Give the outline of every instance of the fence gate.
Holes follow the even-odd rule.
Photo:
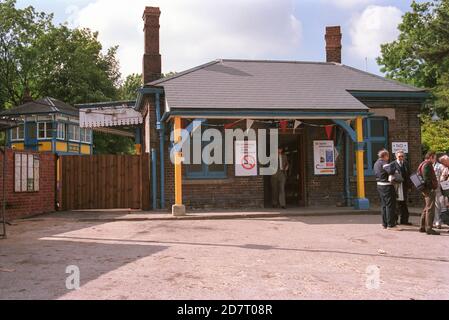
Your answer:
[[[58,160],[57,171],[58,169],[58,199],[60,206],[60,210],[101,209],[127,208],[148,210],[150,208],[149,183],[149,170],[148,153],[140,156],[122,155],[104,155],[60,156]]]

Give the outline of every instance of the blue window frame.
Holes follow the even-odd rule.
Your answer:
[[[364,163],[365,175],[370,176],[374,175],[373,167],[378,158],[377,156],[378,152],[382,149],[388,149],[388,119],[384,117],[372,117],[364,119],[363,130],[365,146],[364,155]]]
[[[227,179],[227,168],[226,164],[216,164],[214,163],[209,165],[203,162],[200,164],[185,164],[185,177],[188,179]],[[190,143],[191,152],[190,153],[192,158],[193,152],[193,143]],[[202,142],[202,151],[207,144],[208,146],[208,142]],[[207,122],[203,122],[202,130],[203,132],[206,126],[207,125],[203,125]],[[223,143],[223,149],[224,147],[224,141]],[[222,154],[224,155],[224,150]]]

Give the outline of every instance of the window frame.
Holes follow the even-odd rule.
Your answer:
[[[14,154],[14,193],[32,193],[40,191],[40,160],[39,155],[29,153],[19,152]],[[30,188],[30,182],[32,182],[32,188]],[[32,161],[32,166],[30,166],[30,161]],[[24,183],[24,179],[25,181],[25,186]],[[25,162],[25,166],[23,165]]]
[[[54,129],[53,126],[53,122],[49,121],[39,121],[38,120],[36,129],[37,131],[37,139],[40,140],[44,140],[53,139],[53,133]],[[40,125],[43,124],[44,126],[44,131],[43,129],[44,135],[44,137],[41,137],[40,134],[41,130],[40,129]],[[47,125],[50,124],[51,124],[52,127],[50,133],[51,133],[50,136],[47,136],[48,130]]]
[[[384,143],[384,148],[388,150],[389,132],[389,123],[387,117],[374,116],[363,119],[363,130],[364,144],[366,156],[364,156],[364,171],[366,176],[374,176],[373,161],[377,156],[377,154],[373,154],[372,145],[374,143]],[[371,121],[381,120],[383,121],[384,131],[385,135],[383,137],[377,136],[371,136]],[[356,171],[355,158],[354,159],[354,175],[356,175]]]
[[[197,180],[224,179],[228,179],[228,167],[225,162],[223,165],[223,171],[210,171],[209,169],[210,165],[205,163],[202,161],[201,165],[202,167],[202,171],[193,171],[189,170],[189,166],[194,164],[185,164],[185,178],[189,180]],[[213,142],[202,141],[201,152],[202,154],[204,147]],[[224,149],[223,152],[223,163],[226,156],[225,155]],[[206,125],[203,127],[207,127],[207,123],[205,120],[202,125]],[[221,147],[225,148],[224,142]],[[201,160],[203,160],[202,158],[201,156]]]
[[[22,122],[22,124],[19,124],[17,127],[10,129],[10,140],[13,141],[24,141],[25,139],[25,126]],[[22,137],[21,138],[19,134],[20,130],[20,127],[22,130],[21,129],[22,135]],[[15,136],[17,137],[14,137],[14,133],[15,131]]]
[[[65,141],[66,139],[67,134],[66,131],[66,124],[62,122],[57,122],[56,135],[56,139],[59,140]],[[60,136],[61,131],[63,133],[63,137]],[[62,130],[59,129],[62,128]]]
[[[68,131],[67,135],[68,141],[77,142],[81,142],[80,139],[80,129],[79,125],[72,124],[68,124]],[[75,139],[71,139],[70,134],[70,130],[71,126],[75,131],[74,132]],[[75,133],[79,132],[78,133],[78,134]]]

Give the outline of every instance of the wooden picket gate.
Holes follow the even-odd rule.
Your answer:
[[[85,155],[75,156],[71,155],[59,156],[57,167],[58,173],[58,199],[60,206],[60,210],[103,209],[123,209],[127,208],[148,210],[150,207],[149,170],[148,153],[140,156],[124,155]]]

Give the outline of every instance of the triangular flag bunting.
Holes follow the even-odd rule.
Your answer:
[[[251,128],[254,122],[254,120],[248,119],[246,121],[246,125],[247,131]]]
[[[281,132],[285,132],[287,128],[288,122],[287,120],[281,120],[280,123]]]
[[[328,139],[331,139],[333,129],[333,125],[329,125],[325,126],[326,136],[327,134]]]
[[[294,131],[300,126],[302,122],[298,120],[295,120],[294,123]]]

